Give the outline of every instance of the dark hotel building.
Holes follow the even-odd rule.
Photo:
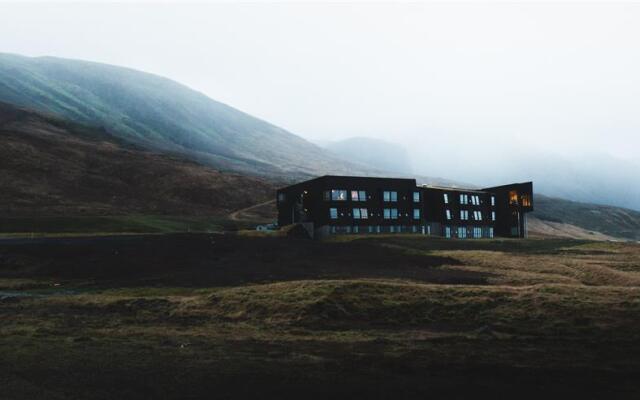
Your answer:
[[[413,233],[440,236],[448,238],[491,238],[495,236],[522,238],[527,236],[527,213],[533,211],[532,182],[512,184],[482,189],[465,189],[449,187],[417,186],[415,179],[338,176],[323,176],[277,190],[278,224],[284,226],[294,223],[301,223],[313,237],[344,233]]]

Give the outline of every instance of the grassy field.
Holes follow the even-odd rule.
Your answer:
[[[557,240],[445,240],[411,236],[345,236],[326,241],[310,241],[279,237],[224,234],[177,234],[3,241],[0,245],[0,399],[66,399],[335,398],[540,398],[639,398],[640,385],[640,248],[637,244]]]
[[[187,216],[147,215],[125,215],[121,216],[90,216],[32,217],[0,217],[0,237],[37,237],[63,235],[86,234],[94,235],[101,234],[164,233],[193,232],[208,233],[214,232],[233,231],[254,227],[259,220],[255,221],[250,219],[232,220],[224,216]]]

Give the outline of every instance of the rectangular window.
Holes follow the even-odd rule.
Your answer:
[[[492,238],[494,237],[494,229],[495,228],[491,227],[489,229],[489,237]]]
[[[451,238],[451,227],[447,227],[449,226],[445,227],[445,237],[447,238]]]
[[[420,192],[413,192],[413,202],[417,203],[420,202]]]
[[[468,220],[468,211],[466,210],[460,210],[460,219],[463,220]]]
[[[361,190],[352,190],[351,193],[351,200],[354,201],[366,201],[366,192]]]
[[[448,195],[449,194],[445,193],[443,195],[444,204],[448,204],[449,202]]]
[[[473,237],[476,238],[481,238],[482,236],[482,228],[480,227],[474,227],[473,230]]]
[[[330,219],[337,219],[338,217],[338,213],[337,208],[330,208],[329,211]]]
[[[356,219],[361,219],[361,215],[360,208],[354,208],[353,211],[353,218]]]
[[[531,200],[529,195],[523,195],[521,196],[522,206],[525,207],[530,207],[531,205]]]
[[[420,218],[420,209],[413,209],[413,219],[419,220]]]
[[[285,199],[285,194],[283,193],[279,193],[278,196],[278,200],[279,202],[283,202]]]
[[[494,211],[493,210],[491,214],[492,216],[492,221],[495,221],[496,219],[496,212]]]
[[[458,238],[466,238],[467,236],[466,227],[458,227],[457,231],[458,235]]]
[[[482,212],[480,211],[474,211],[473,213],[474,219],[478,221],[482,221]]]
[[[387,208],[386,207],[383,211],[383,218],[386,219],[390,219],[391,215],[391,210]]]
[[[466,194],[461,194],[459,195],[460,199],[460,204],[464,204],[462,205],[468,204],[468,195]]]
[[[447,220],[451,220],[452,219],[451,216],[452,218],[451,214],[451,210],[447,209],[446,212],[446,218]]]
[[[472,195],[471,198],[472,205],[480,205],[480,200],[478,195]]]
[[[491,206],[495,206],[495,196],[491,196]]]
[[[335,190],[331,190],[331,200],[336,201],[346,201],[347,199],[347,191],[345,190],[337,190],[333,189]]]
[[[327,190],[323,192],[323,198],[325,201],[329,201],[331,198],[331,192]]]
[[[383,201],[386,202],[397,202],[397,192],[395,191],[384,191],[383,194]]]
[[[518,203],[518,195],[517,191],[510,191],[509,194],[509,203],[512,204],[517,205]]]
[[[356,219],[368,219],[368,209],[366,208],[354,208],[353,211],[353,218]]]
[[[391,219],[398,219],[398,209],[394,208],[392,209],[391,210]]]

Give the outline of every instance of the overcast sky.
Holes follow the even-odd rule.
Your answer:
[[[456,148],[462,155],[479,149],[491,154],[512,150],[514,145],[555,152],[561,155],[583,155],[600,152],[638,161],[640,152],[640,4],[524,4],[475,2],[471,4],[225,4],[196,5],[164,4],[113,5],[99,4],[32,4],[24,5],[0,3],[0,51],[34,56],[48,55],[89,60],[131,67],[172,78],[212,97],[310,139],[339,139],[357,135],[389,139],[409,147],[414,158],[429,157],[433,152]]]

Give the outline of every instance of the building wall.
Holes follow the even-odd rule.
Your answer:
[[[318,236],[342,233],[420,233],[457,238],[490,237],[497,236],[522,237],[526,235],[526,212],[533,209],[531,184],[517,184],[480,190],[469,190],[450,188],[418,187],[413,179],[375,178],[363,177],[325,176],[277,190],[278,222],[280,226],[303,222],[312,223]],[[514,190],[519,204],[510,203]]]

